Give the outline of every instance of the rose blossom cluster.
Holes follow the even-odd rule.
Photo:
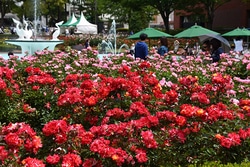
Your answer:
[[[15,72],[14,70],[7,67],[0,67],[0,91],[3,91],[8,97],[12,97],[13,92],[14,93],[19,94],[21,93],[20,87],[17,83],[15,79],[14,80],[13,76]]]
[[[239,133],[232,132],[227,134],[227,137],[223,136],[220,134],[216,134],[215,137],[220,143],[220,145],[226,148],[230,148],[234,146],[238,146],[241,145],[242,141],[246,140],[250,138],[250,128],[246,128],[248,129],[243,130],[245,129],[241,129],[237,132]]]
[[[56,80],[49,74],[46,74],[48,73],[42,71],[40,68],[36,67],[28,67],[24,70],[28,73],[27,82],[29,84],[34,84],[33,89],[35,90],[39,89],[39,85],[39,84],[44,85],[49,84],[47,85],[52,85],[56,84]],[[38,85],[36,85],[37,83]]]
[[[7,159],[13,156],[18,159],[20,158],[19,152],[24,151],[31,153],[37,154],[40,148],[42,148],[42,142],[40,137],[36,135],[36,133],[28,124],[22,123],[10,123],[9,125],[5,126],[2,127],[1,131],[2,141],[0,141],[5,143],[5,146],[0,146],[1,159],[0,159],[2,162]]]

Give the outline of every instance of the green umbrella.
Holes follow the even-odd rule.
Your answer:
[[[248,29],[244,28],[240,29],[242,28],[237,28],[224,34],[221,36],[250,36],[250,31]]]
[[[140,34],[143,33],[147,34],[148,38],[153,38],[168,37],[173,37],[172,35],[165,33],[161,31],[157,30],[153,28],[146,28],[134,34],[129,36],[128,39],[138,39],[140,38]]]
[[[205,28],[196,24],[191,27],[175,35],[174,37],[179,38],[187,38],[198,37],[203,35],[212,34],[218,35],[220,34],[216,32]]]

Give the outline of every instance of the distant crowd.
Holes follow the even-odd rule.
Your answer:
[[[180,43],[177,39],[174,42],[174,52],[184,57],[194,55],[198,55],[203,52],[203,54],[209,56],[211,59],[212,63],[218,62],[220,59],[220,55],[226,51],[222,48],[222,43],[219,39],[215,38],[211,38],[213,39],[209,39],[202,42],[201,46],[197,43],[192,47],[191,47],[189,42],[187,42],[185,47],[179,47]],[[140,41],[138,41],[134,46],[134,43],[131,47],[130,52],[134,57],[136,59],[138,59],[147,60],[149,55],[149,50],[148,46],[146,42],[147,38],[147,34],[141,32],[140,37]],[[168,41],[166,37],[161,37],[158,42],[158,46],[156,48],[156,53],[160,55],[161,56],[168,56],[169,49],[168,46]],[[244,48],[243,47],[243,39],[239,37],[238,37],[236,38],[235,38],[233,42],[234,42],[229,49],[231,51],[233,51],[239,54],[241,54]]]

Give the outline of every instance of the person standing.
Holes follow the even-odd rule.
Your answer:
[[[167,52],[168,54],[168,41],[166,37],[161,37],[159,42],[158,43],[159,45],[157,53],[161,55],[162,56],[164,56]]]
[[[133,57],[135,49],[135,44],[133,43],[130,48],[130,53]]]
[[[90,46],[89,43],[89,39],[87,38],[84,44],[84,47],[87,48]]]
[[[243,39],[240,38],[240,37],[236,37],[238,38],[234,39],[235,48],[234,51],[238,52],[242,52],[243,50]]]
[[[141,33],[140,36],[140,41],[136,43],[135,48],[135,59],[138,58],[145,60],[147,59],[148,53],[148,46],[145,41],[146,41],[147,37],[147,34],[143,33]]]
[[[218,62],[220,59],[220,55],[225,52],[223,50],[221,47],[221,41],[217,40],[219,39],[213,38],[213,39],[212,38],[210,42],[211,46],[211,54],[212,62],[215,63],[213,62]]]
[[[174,43],[174,53],[178,53],[177,52],[179,48],[180,42],[177,40],[175,40]]]
[[[68,37],[69,35],[69,29],[67,27],[65,30],[65,36]]]
[[[0,34],[4,34],[4,28],[2,26],[0,29]]]

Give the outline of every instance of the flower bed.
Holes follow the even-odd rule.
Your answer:
[[[250,130],[249,126],[250,106],[250,54],[245,54],[242,60],[234,58],[230,55],[224,54],[219,64],[210,64],[203,56],[197,57],[188,57],[182,60],[178,60],[173,57],[167,60],[157,55],[152,55],[149,61],[134,60],[130,55],[120,55],[104,58],[100,61],[97,57],[97,52],[89,48],[81,53],[73,50],[49,52],[44,51],[34,56],[25,57],[20,60],[14,57],[8,60],[1,60],[0,75],[0,94],[1,98],[0,117],[1,126],[0,139],[0,158],[2,166],[55,166],[72,167],[85,166],[186,166],[190,164],[202,164],[208,161],[214,161],[238,163],[248,160],[249,154]]]

